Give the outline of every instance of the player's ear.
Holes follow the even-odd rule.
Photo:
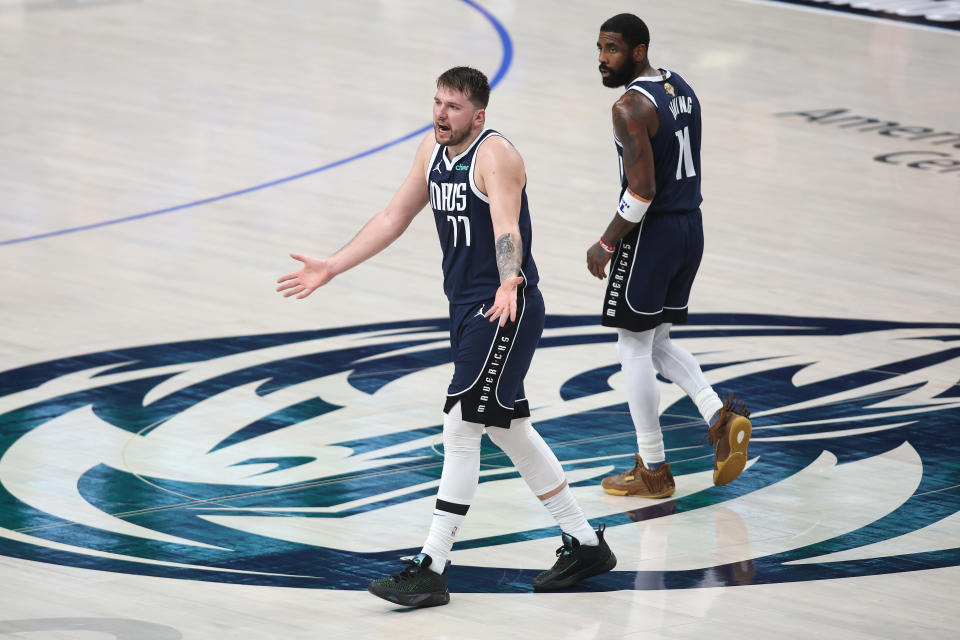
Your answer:
[[[633,60],[635,63],[639,63],[643,61],[646,55],[647,51],[647,45],[641,44],[635,46],[633,50]]]
[[[485,109],[478,109],[475,114],[474,119],[474,123],[481,126],[485,123]]]

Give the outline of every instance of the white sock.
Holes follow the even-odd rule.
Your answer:
[[[707,422],[708,426],[712,426],[713,418],[716,414],[723,407],[723,403],[716,392],[709,386],[697,393],[694,400],[705,422]]]
[[[618,328],[619,337],[617,348],[624,377],[629,408],[636,432],[638,451],[644,462],[656,463],[665,461],[665,451],[659,419],[659,389],[651,355],[654,330],[642,332],[634,332]]]
[[[653,365],[659,373],[672,382],[678,384],[695,403],[704,420],[709,424],[712,417],[724,405],[719,397],[706,380],[696,359],[687,351],[670,339],[669,332],[672,325],[668,323],[655,328],[652,349]]]
[[[431,563],[429,569],[439,574],[443,572],[454,542],[454,538],[466,516],[434,509],[433,516],[427,539],[421,552],[431,556]]]
[[[575,538],[584,546],[598,546],[599,540],[595,531],[586,519],[580,507],[569,488],[565,486],[559,493],[541,502],[555,519],[562,531]]]

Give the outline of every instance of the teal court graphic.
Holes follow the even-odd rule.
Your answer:
[[[395,567],[397,556],[415,553],[419,530],[375,546],[349,542],[352,522],[380,522],[407,505],[433,498],[441,470],[440,411],[448,369],[447,320],[434,319],[153,345],[69,357],[0,373],[0,555],[105,571],[195,580],[310,588],[358,590]],[[957,535],[960,506],[960,325],[771,316],[714,314],[692,316],[690,324],[675,328],[673,337],[696,352],[718,392],[735,391],[748,400],[755,419],[750,466],[736,483],[720,488],[696,479],[709,472],[713,461],[694,407],[685,397],[661,408],[665,442],[675,475],[689,489],[668,500],[626,510],[613,507],[587,516],[613,533],[620,527],[693,522],[702,514],[736,524],[751,541],[732,562],[711,563],[709,557],[623,567],[578,586],[578,590],[666,589],[811,580],[909,571],[960,564]],[[558,387],[531,400],[536,427],[561,459],[575,489],[598,487],[602,474],[629,465],[633,433],[623,394],[615,389],[619,368],[612,345],[616,335],[598,326],[595,316],[550,316],[534,362],[546,360]],[[557,537],[558,530],[519,522],[457,541],[455,551],[491,550],[457,566],[450,588],[463,592],[529,592],[536,567],[502,567],[495,548]],[[485,439],[481,483],[508,483],[519,478],[507,458]],[[821,510],[824,527],[790,532],[790,509]],[[857,500],[857,491],[883,481],[883,500]],[[782,536],[755,536],[750,532],[776,518]]]

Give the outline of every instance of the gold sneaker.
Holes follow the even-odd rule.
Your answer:
[[[606,477],[602,481],[601,486],[605,492],[612,495],[651,498],[665,498],[675,493],[675,482],[668,463],[664,463],[658,471],[654,472],[646,469],[640,456],[635,454],[636,463],[632,470],[619,474]]]
[[[745,467],[747,460],[747,451],[752,429],[749,417],[750,413],[745,403],[737,401],[733,394],[729,394],[714,426],[709,428],[707,438],[715,448],[715,459],[713,479],[715,486],[726,485],[738,477]]]

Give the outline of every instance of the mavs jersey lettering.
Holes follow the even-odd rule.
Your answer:
[[[431,158],[428,179],[430,198],[443,255],[444,291],[451,304],[468,304],[492,299],[501,283],[495,255],[495,241],[488,197],[477,188],[475,181],[476,152],[484,140],[501,134],[488,129],[481,132],[470,147],[454,158],[450,158],[446,146],[436,145]],[[519,224],[522,247],[521,274],[525,280],[522,286],[533,287],[538,283],[537,270],[531,254],[531,227],[525,186],[522,191]]]
[[[661,69],[662,75],[637,78],[627,86],[627,91],[637,91],[645,96],[656,106],[659,116],[659,125],[656,135],[651,138],[655,169],[656,192],[647,213],[693,211],[698,209],[702,201],[700,186],[700,161],[701,125],[700,104],[691,87],[677,74]],[[628,185],[623,166],[623,152],[622,143],[614,134],[619,160],[622,189],[626,189]]]

